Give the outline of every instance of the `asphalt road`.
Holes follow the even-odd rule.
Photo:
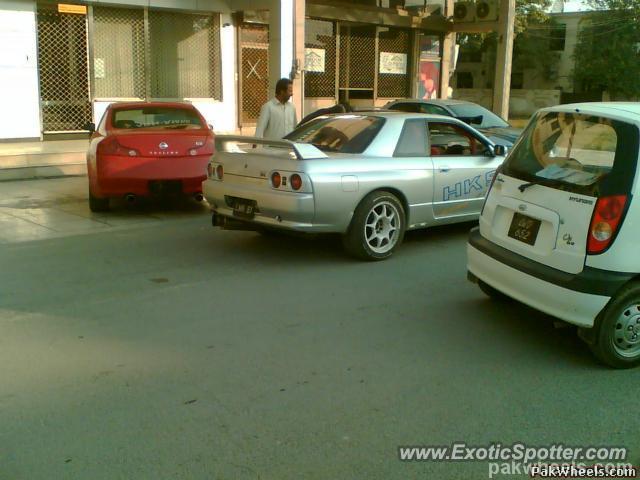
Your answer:
[[[302,239],[213,230],[206,215],[188,214],[121,228],[0,245],[0,479],[73,479],[488,479],[488,462],[444,463],[398,461],[398,445],[428,445],[509,443],[628,446],[631,463],[640,464],[639,370],[615,371],[599,366],[571,329],[555,329],[552,319],[516,303],[494,303],[466,280],[465,242],[469,224],[409,234],[400,251],[389,261],[374,263],[355,262],[343,254],[339,242],[331,238]]]

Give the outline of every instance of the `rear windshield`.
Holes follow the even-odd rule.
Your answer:
[[[114,110],[112,117],[112,124],[113,128],[126,129],[148,128],[167,129],[202,129],[203,125],[198,114],[194,110],[185,108],[153,107],[139,107],[141,108],[123,109]]]
[[[553,112],[542,112],[531,122],[507,159],[502,169],[503,173],[530,182],[538,183],[564,190],[595,196],[629,193],[635,171],[638,154],[638,129],[630,124],[607,118],[577,113]]]
[[[337,117],[320,118],[307,123],[298,128],[284,138],[295,142],[310,143],[323,151],[345,153],[360,153],[364,152],[384,124],[384,119],[379,117],[356,115],[345,115]]]

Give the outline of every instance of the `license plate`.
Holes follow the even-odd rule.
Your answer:
[[[541,221],[519,213],[514,213],[514,215],[509,229],[508,236],[522,242],[534,246],[541,225]]]
[[[255,214],[256,206],[256,201],[252,200],[242,199],[235,199],[233,210],[233,215],[238,217],[247,218],[253,218]]]

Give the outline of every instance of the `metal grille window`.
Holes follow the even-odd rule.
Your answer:
[[[94,93],[97,98],[145,98],[146,94],[145,75],[145,50],[144,11],[140,9],[122,9],[95,7],[94,12]]]
[[[335,83],[336,79],[336,27],[334,22],[311,19],[307,19],[305,26],[305,97],[335,97],[336,91]]]
[[[380,97],[398,98],[410,96],[410,67],[413,61],[410,32],[409,30],[393,28],[379,28],[378,33],[379,66],[378,72],[377,96]]]
[[[82,15],[60,13],[46,6],[38,6],[38,44],[40,88],[44,132],[58,132],[82,130],[87,121],[91,120],[91,108],[89,96],[89,78],[87,64],[87,30],[86,17]]]
[[[218,15],[189,14],[149,10],[149,31],[151,50],[151,96],[155,98],[221,98],[220,50],[219,46],[220,30]]]
[[[373,91],[375,78],[376,52],[376,26],[359,26],[341,25],[340,30],[340,58],[339,67],[340,89],[352,89],[369,90]]]
[[[240,47],[239,51],[240,77],[240,100],[241,106],[240,123],[244,126],[257,123],[262,105],[268,100],[269,92],[269,57],[268,53],[269,37],[268,26],[264,25],[246,23],[241,25],[239,32]]]

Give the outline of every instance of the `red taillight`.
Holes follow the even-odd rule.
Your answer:
[[[115,137],[108,137],[103,140],[98,144],[97,151],[98,155],[121,156],[128,156],[132,157],[140,155],[139,151],[133,148],[121,145]]]
[[[222,165],[218,165],[216,168],[216,175],[218,179],[222,180],[224,175],[224,170]]]
[[[299,190],[302,186],[302,179],[299,174],[294,174],[290,176],[290,184],[292,189],[295,190]]]
[[[277,172],[273,172],[271,176],[271,182],[273,187],[275,188],[279,188],[282,182],[282,180],[281,175]]]
[[[624,214],[627,201],[627,195],[612,196],[599,198],[596,204],[589,229],[587,248],[587,254],[598,254],[602,253],[609,247],[613,240],[619,227]]]

